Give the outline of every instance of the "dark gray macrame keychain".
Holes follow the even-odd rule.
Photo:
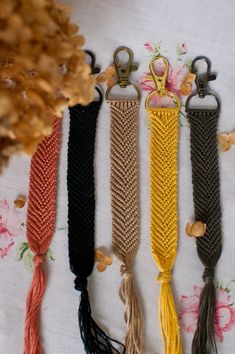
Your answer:
[[[201,222],[206,226],[206,230],[203,236],[196,238],[197,252],[199,257],[205,268],[203,274],[204,286],[200,297],[198,322],[192,345],[192,354],[208,354],[217,353],[214,329],[214,318],[216,295],[214,280],[215,267],[221,254],[222,248],[221,219],[220,190],[219,172],[217,142],[217,128],[220,109],[220,104],[219,100],[215,94],[209,91],[207,87],[208,81],[214,80],[216,76],[210,73],[210,61],[205,57],[201,56],[195,58],[192,63],[192,72],[196,74],[196,82],[197,90],[188,97],[186,104],[187,117],[190,124],[191,155],[194,211],[195,209],[195,222]],[[206,108],[202,105],[198,108],[192,105],[192,97],[199,96],[201,100],[208,96],[214,97],[216,104],[216,108]],[[207,65],[207,70],[205,74],[199,75],[196,69],[196,62],[203,60]]]

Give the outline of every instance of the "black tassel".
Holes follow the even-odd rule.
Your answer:
[[[118,354],[125,353],[125,348],[122,344],[106,335],[102,329],[98,326],[92,317],[91,309],[87,287],[87,279],[93,271],[94,264],[95,244],[95,195],[94,172],[94,161],[96,128],[96,124],[98,115],[102,101],[102,93],[98,90],[100,97],[100,101],[94,101],[86,106],[77,105],[74,107],[70,108],[70,124],[68,148],[68,172],[67,176],[68,190],[68,224],[69,258],[71,271],[76,275],[75,284],[75,289],[81,292],[78,314],[78,319],[81,335],[86,354]],[[114,348],[117,343],[118,349]]]
[[[87,289],[87,279],[83,279],[78,276],[75,280],[75,289],[81,292],[80,300],[80,304],[78,312],[78,318],[81,337],[83,341],[85,350],[87,354],[118,354],[122,353],[125,354],[125,346],[119,342],[113,339],[106,335],[104,331],[96,324],[92,317],[90,304],[89,297]],[[121,348],[117,349],[115,348],[112,343],[115,343]]]
[[[200,298],[199,307],[199,316],[198,320],[197,329],[195,333],[192,345],[192,354],[216,354],[217,352],[214,330],[214,320],[216,297],[216,290],[213,282],[214,278],[214,268],[206,267],[204,272],[203,277],[205,284],[202,290]]]

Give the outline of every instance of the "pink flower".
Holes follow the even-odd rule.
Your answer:
[[[153,79],[149,79],[146,77],[150,74],[148,73],[144,73],[139,80],[139,83],[142,90],[147,91],[153,91],[155,89],[155,85]]]
[[[188,49],[188,47],[186,43],[184,42],[180,44],[178,44],[178,48],[177,49],[178,55],[183,55],[187,53]]]
[[[168,90],[174,93],[179,97],[180,97],[181,93],[181,87],[185,77],[188,72],[188,69],[183,65],[181,65],[175,69],[172,68],[170,64],[169,67],[169,69],[167,81],[167,85],[166,85]]]
[[[188,72],[188,70],[183,64],[181,65],[175,69],[174,70],[170,64],[169,67],[168,76],[167,78],[166,87],[169,91],[174,93],[175,94],[179,97],[181,96],[181,90],[182,84]],[[144,73],[144,75],[140,78],[139,82],[140,86],[143,91],[152,91],[156,89],[156,87],[152,77],[149,73]],[[160,76],[164,73],[165,67],[161,62],[156,66],[155,71]]]
[[[217,291],[217,298],[215,310],[214,327],[215,333],[218,340],[222,342],[224,338],[223,332],[227,332],[231,330],[235,324],[235,310],[233,307],[233,302],[230,295],[228,294],[227,289],[222,289],[218,288]],[[197,327],[199,302],[200,296],[202,289],[201,287],[194,286],[194,295],[190,296],[181,295],[181,301],[183,308],[179,316],[183,330],[189,333],[194,333]]]
[[[152,42],[148,42],[144,43],[144,48],[149,51],[152,52],[156,51],[155,50],[152,44],[150,43]]]
[[[2,201],[0,201],[0,257],[2,258],[6,256],[14,244],[14,237],[20,234],[21,233],[21,229],[20,220],[16,210],[14,209],[10,209],[9,204],[6,199]]]

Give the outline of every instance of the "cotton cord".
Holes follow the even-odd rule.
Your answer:
[[[127,354],[143,354],[143,321],[138,296],[135,289],[132,268],[133,264],[138,248],[140,240],[139,221],[139,206],[138,183],[138,163],[137,159],[138,143],[138,122],[139,100],[109,100],[111,115],[111,128],[110,132],[111,142],[111,169],[112,225],[112,239],[113,251],[121,263],[120,271],[123,278],[120,288],[120,297],[125,307],[125,320],[127,325],[127,329],[125,337],[125,343]]]
[[[188,117],[190,124],[191,156],[194,210],[195,208],[195,221],[201,221],[207,225],[205,235],[202,237],[196,238],[196,242],[198,255],[205,268],[203,275],[203,279],[205,284],[200,297],[198,322],[192,345],[192,354],[208,354],[217,353],[214,328],[214,319],[216,295],[214,283],[214,279],[215,267],[221,254],[222,248],[221,215],[219,170],[217,144],[217,129],[219,112],[215,110],[194,110],[188,109]]]
[[[148,110],[150,125],[150,199],[151,245],[153,257],[160,271],[159,275],[157,279],[161,284],[159,305],[159,310],[161,330],[164,343],[164,354],[182,354],[182,346],[176,309],[170,283],[172,276],[171,271],[176,257],[178,238],[177,192],[177,181],[178,171],[177,167],[178,153],[178,118],[179,112],[178,108],[157,108]]]
[[[34,273],[31,287],[28,294],[26,305],[25,331],[24,338],[24,354],[42,354],[42,348],[40,342],[40,325],[39,321],[40,315],[40,309],[46,286],[46,278],[43,266],[45,255],[48,250],[54,231],[55,224],[56,204],[57,176],[57,165],[60,146],[61,118],[55,118],[53,126],[53,131],[51,135],[45,138],[38,146],[31,160],[29,190],[26,229],[27,238],[30,249],[34,254]]]
[[[94,176],[94,154],[97,119],[101,104],[101,101],[94,101],[87,106],[76,105],[70,109],[70,123],[68,149],[68,168],[67,175],[68,197],[68,230],[69,252],[70,267],[75,276],[75,289],[81,293],[78,314],[78,319],[81,336],[87,354],[118,354],[126,351],[122,344],[106,335],[105,333],[92,318],[91,308],[87,286],[87,279],[92,272],[94,264],[95,230],[95,199]],[[119,349],[114,346],[114,344],[118,345]]]

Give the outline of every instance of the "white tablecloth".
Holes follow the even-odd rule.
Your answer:
[[[125,45],[133,49],[135,60],[140,63],[140,68],[133,76],[133,80],[137,79],[147,68],[150,55],[144,48],[145,41],[157,42],[162,41],[162,46],[168,51],[164,53],[170,61],[175,61],[175,44],[185,42],[189,45],[188,56],[192,58],[203,53],[211,59],[213,68],[218,74],[218,79],[210,84],[219,95],[223,106],[218,130],[228,132],[234,129],[235,106],[234,101],[235,73],[234,67],[235,49],[234,31],[235,5],[233,0],[197,1],[115,0],[71,0],[66,2],[73,6],[72,16],[86,38],[86,47],[96,53],[97,61],[105,69],[112,61],[112,53],[119,45]],[[32,278],[32,273],[28,270],[30,258],[27,253],[23,260],[17,261],[17,248],[26,240],[24,223],[26,214],[26,208],[13,210],[13,202],[18,193],[27,195],[30,159],[26,157],[15,157],[0,178],[0,209],[1,221],[7,223],[12,236],[8,238],[9,250],[0,259],[1,288],[0,295],[0,354],[19,354],[23,352],[23,333],[25,310],[25,301]],[[78,327],[77,312],[79,301],[79,294],[73,287],[74,275],[70,272],[67,245],[67,194],[66,183],[68,123],[68,112],[64,114],[63,131],[63,143],[60,157],[57,220],[57,228],[51,246],[52,254],[55,260],[47,260],[48,285],[42,308],[42,342],[46,354],[61,354],[84,353]],[[184,318],[188,325],[188,331],[182,330],[184,353],[189,354],[192,338],[191,328],[194,324],[189,312],[198,301],[202,277],[203,268],[197,256],[194,239],[185,237],[185,225],[193,216],[192,192],[189,141],[189,128],[183,126],[180,130],[179,172],[179,250],[174,270],[173,288],[179,314],[185,309]],[[141,242],[135,265],[136,279],[144,311],[145,333],[145,354],[162,354],[163,350],[157,314],[157,300],[159,293],[159,285],[155,279],[158,271],[151,257],[149,231],[150,227],[149,212],[149,135],[143,96],[140,113],[139,137],[141,221]],[[230,151],[220,155],[221,177],[221,190],[223,213],[223,252],[218,265],[216,276],[221,287],[218,289],[219,301],[217,305],[218,327],[220,338],[218,349],[220,354],[234,353],[235,316],[235,285],[232,281],[235,277],[234,237],[235,223],[234,213],[235,199],[235,146]],[[97,247],[104,246],[111,250],[111,221],[109,181],[110,173],[109,138],[110,118],[108,105],[104,103],[99,116],[96,149],[96,234]],[[123,316],[123,306],[118,295],[118,289],[121,280],[118,263],[114,257],[114,263],[102,274],[95,269],[90,279],[90,290],[94,316],[117,339],[123,339],[125,328]]]

